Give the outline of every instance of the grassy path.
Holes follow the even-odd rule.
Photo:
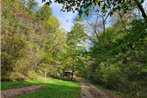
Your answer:
[[[113,96],[113,95],[98,87],[98,88],[95,86],[83,80],[78,80],[78,82],[66,81],[57,79],[49,78],[45,81],[46,80],[34,80],[18,81],[6,82],[2,82],[2,86],[1,84],[2,90],[2,94],[1,98],[13,98],[11,97],[20,98],[121,98],[119,97]]]
[[[42,80],[44,81],[34,80],[21,81],[7,82],[2,82],[2,88],[3,90],[15,88],[15,91],[21,87],[22,88],[23,86],[23,88],[29,85],[35,85],[35,87],[43,87],[41,86],[45,87],[45,89],[41,89],[35,90],[35,88],[33,92],[26,93],[24,90],[24,93],[26,94],[21,93],[22,95],[14,97],[17,98],[80,98],[80,84],[77,82],[67,81],[61,80],[50,78],[49,77],[46,81]],[[21,84],[22,82],[22,86]],[[4,98],[6,98],[5,96]]]
[[[12,98],[16,96],[28,93],[32,91],[41,89],[45,89],[47,87],[41,86],[27,86],[29,87],[24,87],[20,88],[10,89],[1,91],[1,98]]]

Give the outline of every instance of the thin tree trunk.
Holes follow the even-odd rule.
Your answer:
[[[74,73],[74,69],[72,72],[72,75],[71,80],[73,80]]]

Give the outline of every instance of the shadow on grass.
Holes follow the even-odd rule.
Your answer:
[[[44,89],[38,90],[34,90],[36,91],[30,92],[16,97],[19,98],[80,98],[80,85],[76,82],[67,81],[59,80],[54,80],[50,79],[52,80],[47,80],[47,82],[43,81],[32,80],[26,81],[22,81],[6,82],[4,83],[3,81],[2,86],[3,89],[6,88],[4,89],[9,88],[16,88],[26,86],[37,85],[46,86],[46,88]],[[11,87],[8,87],[9,86]]]
[[[2,82],[1,83],[1,90],[5,90],[15,88],[19,88],[27,86],[35,85],[36,84],[29,83],[25,81],[4,81]]]
[[[80,89],[81,88],[72,86],[68,86],[65,84],[56,84],[44,83],[42,83],[37,85],[40,85],[48,87],[45,89],[39,90],[33,91],[35,92],[30,92],[30,93],[19,96],[16,98],[80,98]]]

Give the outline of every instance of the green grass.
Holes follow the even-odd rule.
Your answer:
[[[41,80],[43,81],[39,80],[41,81],[37,80],[39,81],[33,80],[22,81],[6,82],[2,82],[2,89],[14,88],[19,87],[31,85],[42,85],[47,87],[46,89],[38,90],[16,97],[19,98],[80,98],[80,84],[76,82],[68,81],[61,80],[50,78],[49,77],[46,81],[44,80],[45,81]]]
[[[22,87],[34,85],[38,85],[42,82],[38,81],[34,80],[36,81],[33,80],[27,80],[25,81],[11,81],[1,82],[1,90],[4,90],[9,89]]]

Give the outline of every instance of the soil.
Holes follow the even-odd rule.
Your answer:
[[[99,89],[91,84],[89,83],[81,83],[81,98],[117,98],[119,97],[115,97],[110,94],[109,94],[105,92],[100,89]]]
[[[122,98],[120,97],[116,96],[118,97],[112,95],[107,92],[102,90],[91,84],[85,81],[80,79],[76,79],[79,83],[80,81],[81,87],[81,98]],[[1,98],[14,98],[16,96],[24,94],[37,90],[41,89],[45,89],[47,87],[43,86],[30,86],[26,87],[12,89],[4,90],[1,91]]]
[[[3,90],[1,92],[1,98],[15,98],[15,96],[16,96],[28,93],[29,92],[31,92],[37,90],[44,89],[47,87],[43,86],[30,86],[26,87],[18,88],[13,89]]]
[[[79,80],[75,79],[80,82],[81,86],[81,98],[120,98],[122,97],[115,96],[107,92],[102,90],[95,86],[85,81],[86,80],[78,79]]]

